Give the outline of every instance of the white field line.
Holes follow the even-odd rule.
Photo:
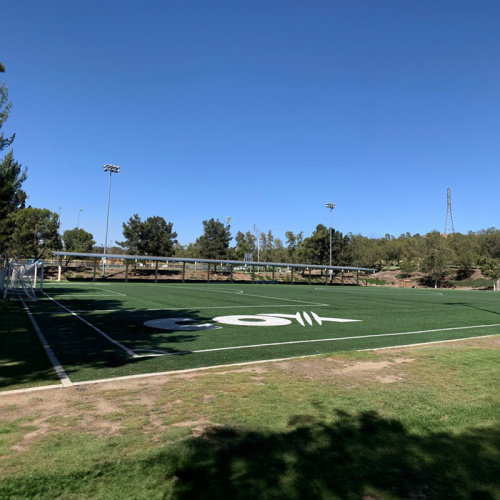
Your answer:
[[[40,340],[42,345],[50,360],[63,386],[71,386],[72,383],[50,346],[40,328],[29,308],[23,299],[21,299],[22,305],[30,320]]]
[[[298,299],[288,299],[280,297],[276,297],[261,295],[244,293],[246,292],[244,290],[230,291],[225,291],[214,288],[193,287],[189,286],[180,287],[177,289],[183,289],[187,291],[194,289],[205,291],[221,293],[228,294],[242,294],[245,296],[252,297],[275,300],[281,300],[289,302],[293,302],[300,305],[301,304],[317,306],[326,306],[330,304],[320,304],[315,302],[311,302]],[[175,288],[177,285],[164,285],[144,284],[142,285],[153,287],[171,288]]]
[[[140,309],[108,309],[100,310],[98,309],[75,311],[77,313],[102,312],[115,312],[124,311],[128,312],[159,311],[165,311],[165,312],[178,310],[191,309],[195,309],[199,310],[204,309],[232,309],[239,308],[237,309],[250,308],[269,308],[269,304],[264,305],[242,306],[204,306],[195,305],[193,306],[177,307],[154,308]],[[291,307],[295,308],[298,306],[295,304],[281,304],[279,305],[273,305],[273,307]],[[315,304],[316,307],[326,307],[331,304]]]
[[[227,290],[222,290],[215,288],[205,288],[196,286],[192,286],[188,284],[170,284],[148,283],[133,283],[132,285],[137,287],[142,286],[146,286],[151,288],[155,287],[164,288],[175,288],[178,290],[189,291],[194,289],[197,290],[207,291],[220,293],[227,294],[242,294],[245,292],[239,289],[235,291]]]
[[[384,290],[379,289],[371,290],[367,293],[380,294],[390,294],[392,295],[405,293],[415,295],[429,295],[440,296],[445,295],[441,292],[423,291],[417,291],[413,289],[406,289]],[[316,287],[315,286],[314,290],[321,291],[325,291],[329,293],[336,293],[334,292],[340,293],[334,289],[328,289]],[[342,289],[341,293],[345,293],[352,290]],[[358,293],[357,291],[353,293]]]
[[[321,357],[326,353],[317,354],[305,355],[281,358],[243,362],[230,364],[216,365],[188,369],[159,372],[124,376],[112,378],[77,382],[72,385],[76,386],[91,385],[112,382],[153,377],[179,375],[195,372],[221,369],[235,367],[287,361],[298,359]],[[446,340],[439,340],[422,343],[401,345],[379,348],[357,350],[354,352],[367,351],[375,351],[389,349],[413,347],[418,347],[428,345],[486,338],[494,337],[499,334],[488,335]],[[0,397],[9,395],[33,392],[38,391],[64,388],[60,385],[53,385],[49,386],[42,386],[24,389],[20,389],[9,391],[0,391]]]
[[[119,293],[66,293],[63,295],[59,295],[60,298],[65,298],[63,299],[74,297],[115,297],[118,295],[122,295],[125,297],[127,296],[122,293],[118,294]]]
[[[371,338],[411,335],[426,333],[442,332],[486,328],[500,327],[500,322],[499,324],[485,325],[478,325],[461,327],[457,327],[406,332],[391,333],[372,335],[368,335],[345,337],[341,337],[321,339],[314,339],[260,344],[225,347],[208,349],[187,351],[172,353],[165,353],[164,356],[170,356],[184,354],[190,354],[211,352],[254,348],[280,346],[284,345],[303,344],[325,342],[332,342],[344,340],[353,340]],[[436,343],[440,341],[432,341]]]
[[[78,319],[101,335],[109,341],[117,346],[123,350],[129,355],[135,358],[141,357],[132,350],[123,345],[112,338],[104,332],[95,326],[73,311],[72,311],[62,304],[44,292],[42,293],[60,307]]]
[[[106,292],[110,292],[108,293],[101,293],[89,294],[84,292],[80,293],[67,293],[63,294],[64,298],[78,296],[78,297],[82,296],[87,297],[99,297],[114,296],[118,295],[119,296],[127,296],[127,294],[122,293],[111,290],[106,289],[102,289],[102,291]]]

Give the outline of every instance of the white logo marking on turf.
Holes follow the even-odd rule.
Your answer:
[[[357,322],[362,320],[339,318],[335,318],[321,317],[312,311],[309,313],[305,312],[293,314],[282,314],[276,313],[268,314],[246,315],[236,315],[220,316],[213,318],[213,321],[223,324],[238,326],[266,327],[279,326],[284,326],[292,324],[291,320],[295,320],[302,326],[315,326],[315,322],[320,326],[325,322]],[[181,324],[196,321],[190,318],[163,318],[154,320],[147,321],[143,324],[150,327],[174,331],[197,331],[218,329],[223,328],[209,323],[199,324]]]
[[[206,330],[221,329],[222,327],[218,326],[208,323],[195,325],[191,324],[180,324],[183,323],[190,323],[196,320],[189,318],[164,318],[162,319],[151,320],[145,322],[144,325],[155,328],[162,329],[178,331],[195,331]]]

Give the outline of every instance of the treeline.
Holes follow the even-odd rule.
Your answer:
[[[493,228],[465,234],[456,233],[445,236],[436,231],[423,235],[407,233],[398,237],[388,234],[381,238],[370,238],[360,235],[342,233],[319,224],[311,235],[304,238],[303,233],[286,232],[284,240],[274,236],[271,230],[259,233],[238,231],[233,239],[230,225],[214,219],[203,221],[203,232],[194,243],[184,246],[178,244],[177,235],[173,230],[173,224],[160,217],[152,217],[142,222],[137,213],[123,225],[124,241],[118,244],[129,254],[236,260],[251,260],[259,262],[275,262],[323,265],[350,266],[380,269],[395,266],[401,269],[402,274],[410,275],[416,271],[426,273],[437,284],[445,279],[451,269],[459,278],[467,278],[475,268],[481,268],[484,275],[496,281],[500,278],[500,230]]]

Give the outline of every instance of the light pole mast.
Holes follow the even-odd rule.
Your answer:
[[[329,243],[330,243],[329,254],[329,262],[330,268],[332,265],[332,210],[336,208],[336,204],[332,203],[326,203],[324,206],[330,210],[330,223],[329,234],[330,238]],[[332,269],[330,269],[330,275],[332,275]]]
[[[62,207],[60,206],[57,207],[59,211],[59,232],[61,235],[61,225],[62,225],[61,221],[61,217]]]
[[[79,229],[80,221],[80,215],[83,209],[81,208],[79,208],[78,216],[78,220],[77,229]]]
[[[112,173],[120,173],[120,167],[115,165],[106,164],[104,167],[104,171],[110,173],[109,181],[108,196],[107,211],[106,222],[105,241],[104,246],[103,261],[102,278],[105,277],[106,257],[107,250],[108,232],[109,213],[110,201],[111,185],[111,181]]]

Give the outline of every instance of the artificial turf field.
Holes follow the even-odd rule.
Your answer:
[[[53,354],[53,362],[60,365],[59,374],[66,385],[111,378],[320,354],[338,351],[369,349],[452,340],[500,333],[500,294],[484,291],[470,291],[300,285],[270,285],[198,283],[180,284],[95,282],[48,284],[37,302],[27,304],[48,352]],[[61,383],[55,369],[41,370],[35,385],[51,384]],[[33,341],[42,345],[30,325]],[[11,377],[12,388],[22,387]],[[10,386],[3,384],[0,389],[8,390]],[[18,314],[24,314],[20,304]],[[18,345],[26,349],[25,342]],[[24,384],[30,385],[28,376]]]

